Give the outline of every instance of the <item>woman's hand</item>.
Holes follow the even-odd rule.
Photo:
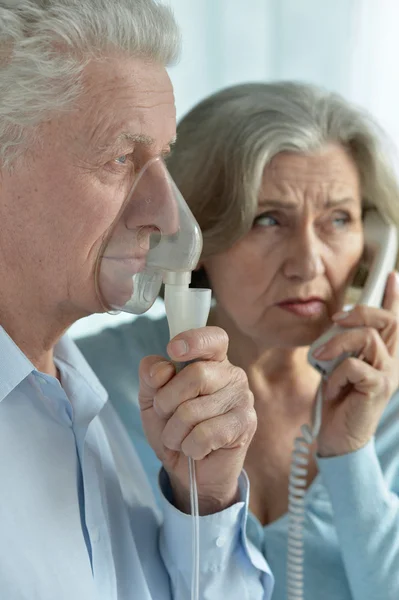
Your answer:
[[[324,386],[324,395],[322,423],[318,439],[317,449],[319,456],[326,457],[340,455],[357,450],[366,445],[375,432],[382,414],[392,395],[398,387],[399,381],[398,339],[399,303],[399,283],[398,274],[390,273],[386,287],[383,308],[379,309],[361,305],[346,313],[339,313],[333,316],[333,321],[349,331],[339,333],[313,355],[322,360],[329,360],[337,357],[343,353],[351,353],[354,357],[347,358],[332,372]]]
[[[140,386],[139,399],[144,429],[150,444],[163,464],[170,478],[176,506],[184,512],[190,512],[190,495],[188,457],[195,458],[200,514],[208,514],[222,510],[237,500],[238,480],[249,444],[254,434],[257,423],[253,397],[244,371],[231,365],[227,359],[228,338],[224,331],[216,327],[207,327],[181,333],[169,343],[168,352],[172,359],[179,362],[195,361],[176,374],[174,364],[156,356],[144,358],[140,366]]]

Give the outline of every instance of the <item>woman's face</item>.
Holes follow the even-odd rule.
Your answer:
[[[205,260],[204,265],[218,303],[218,308],[242,332],[262,346],[294,347],[308,345],[330,325],[330,317],[342,307],[345,291],[355,271],[363,251],[363,232],[361,214],[361,195],[359,175],[354,161],[344,149],[337,145],[329,145],[322,152],[315,154],[280,153],[265,167],[258,203],[257,213],[251,230],[228,250]]]

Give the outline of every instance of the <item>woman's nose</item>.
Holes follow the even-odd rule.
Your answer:
[[[287,278],[305,281],[309,281],[323,274],[325,270],[323,258],[323,245],[313,228],[308,227],[306,231],[302,230],[292,236],[289,245],[289,249],[288,256],[284,264],[284,273]]]

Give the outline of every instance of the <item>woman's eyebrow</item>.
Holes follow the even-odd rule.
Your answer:
[[[326,202],[326,207],[329,208],[345,204],[355,203],[355,199],[353,197],[347,196],[345,197],[338,198],[330,197],[328,198]]]
[[[272,208],[279,208],[292,209],[290,210],[297,208],[297,204],[283,199],[278,200],[274,199],[262,199],[259,203],[259,207]]]
[[[277,200],[275,199],[263,199],[259,201],[259,208],[281,208],[290,210],[294,210],[298,207],[297,203],[284,199]],[[354,197],[346,196],[348,197],[338,198],[328,197],[324,205],[326,208],[330,208],[346,204],[354,203],[355,201]]]

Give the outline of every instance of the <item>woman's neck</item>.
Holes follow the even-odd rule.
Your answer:
[[[308,347],[283,348],[269,347],[264,340],[258,342],[246,335],[236,327],[235,323],[222,311],[215,307],[211,312],[209,324],[219,326],[227,332],[230,341],[228,354],[230,362],[246,371],[255,398],[258,412],[272,403],[275,410],[284,414],[290,415],[290,419],[297,419],[302,422],[310,414],[316,391],[320,381],[320,376],[309,364],[307,360]]]

